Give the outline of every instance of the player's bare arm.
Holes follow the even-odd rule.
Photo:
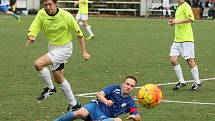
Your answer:
[[[83,1],[79,2],[81,1],[74,1],[74,6],[77,7],[79,3],[80,5],[80,3],[83,4],[87,4],[87,2]]]
[[[177,24],[181,24],[193,22],[194,21],[188,18],[185,19],[180,20],[172,19],[168,20],[168,24],[172,26],[173,25]]]
[[[86,61],[90,58],[90,55],[87,51],[85,45],[85,40],[83,36],[77,38],[79,38],[80,47],[83,57]]]
[[[105,98],[105,95],[103,91],[101,91],[97,93],[96,96],[98,100],[102,102],[106,105],[108,106],[112,106],[113,104],[112,100],[109,100]]]

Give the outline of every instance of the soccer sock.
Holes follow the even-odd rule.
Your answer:
[[[194,79],[197,84],[200,84],[201,82],[199,78],[199,76],[198,67],[196,66],[192,68],[191,67],[191,72]]]
[[[182,71],[180,64],[176,64],[178,65],[174,66],[174,69],[176,74],[178,78],[180,83],[185,83]]]
[[[40,71],[39,70],[39,74],[43,79],[47,87],[51,88],[49,89],[54,89],[54,85],[53,85],[50,72],[48,68],[46,67],[44,68]]]
[[[163,16],[166,16],[166,9],[163,9]]]
[[[54,120],[55,121],[72,121],[74,118],[74,113],[72,112],[68,112],[64,114],[60,117]]]
[[[168,9],[168,15],[171,16],[171,11],[172,10]]]
[[[66,97],[68,98],[69,104],[72,104],[70,105],[74,106],[78,103],[77,102],[74,96],[71,88],[70,85],[66,79],[62,82],[64,83],[59,84],[61,85],[61,89]]]
[[[11,15],[13,16],[17,19],[18,19],[18,15],[14,13]]]
[[[92,28],[89,24],[88,26],[87,24],[86,29],[88,32],[90,36],[94,36],[93,31],[92,33]]]
[[[80,28],[84,28],[84,25],[82,21],[80,21],[79,24]]]

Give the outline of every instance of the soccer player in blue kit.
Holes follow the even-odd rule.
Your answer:
[[[0,12],[7,13],[5,14],[12,15],[14,17],[19,21],[20,21],[20,17],[16,14],[13,12],[8,10],[8,6],[7,5],[4,1],[5,0],[0,0]]]
[[[130,113],[130,114],[127,119],[130,119],[134,121],[140,121],[140,116],[138,112],[134,101],[130,94],[133,90],[135,87],[137,83],[137,79],[133,76],[127,76],[120,87],[120,85],[113,84],[106,87],[101,91],[96,94],[96,99],[92,100],[81,108],[75,111],[71,111],[66,113],[60,117],[54,120],[55,121],[72,121],[76,119],[82,119],[86,121],[122,121],[122,119],[118,117],[120,115],[126,113]]]

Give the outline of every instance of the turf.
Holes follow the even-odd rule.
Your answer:
[[[76,38],[73,40],[74,48],[73,55],[68,61],[65,67],[65,76],[69,81],[75,94],[94,92],[98,91],[108,84],[113,83],[120,83],[124,76],[131,74],[136,75],[139,80],[138,87],[147,83],[161,83],[176,82],[177,79],[169,62],[168,61],[169,49],[173,41],[174,33],[174,27],[167,26],[167,20],[163,19],[126,18],[114,18],[90,17],[89,23],[92,25],[96,38],[92,40],[87,41],[87,48],[91,55],[91,59],[85,63],[78,48],[78,42]],[[46,100],[38,102],[35,97],[40,93],[44,85],[38,74],[33,67],[33,61],[40,56],[47,52],[47,41],[44,35],[40,33],[36,41],[32,46],[25,48],[26,37],[28,28],[33,19],[33,16],[22,16],[21,22],[18,22],[13,18],[9,16],[0,16],[0,64],[1,62],[0,71],[0,121],[49,121],[59,116],[66,111],[67,106],[67,102],[64,96],[60,90],[59,85],[55,84],[58,90],[58,92]],[[215,114],[214,105],[181,104],[179,103],[162,103],[154,109],[146,109],[138,104],[137,105],[143,121],[208,121],[214,120]],[[195,38],[196,56],[200,73],[200,78],[206,78],[215,77],[214,50],[215,43],[214,38],[215,32],[213,27],[214,21],[209,21],[204,20],[200,21],[196,21],[192,24]],[[215,89],[213,84],[215,80],[204,81],[201,90],[196,92],[190,91],[191,82],[183,89],[179,91],[172,91],[173,85],[161,86],[166,99],[180,101],[214,103],[215,98],[214,93]],[[192,79],[189,68],[183,59],[180,59],[186,81]],[[86,103],[93,98],[76,97],[82,104]],[[122,118],[124,121],[127,115],[123,115]]]

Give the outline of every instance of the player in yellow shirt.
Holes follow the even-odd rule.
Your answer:
[[[36,98],[39,100],[43,100],[45,99],[54,93],[56,93],[56,89],[52,81],[49,69],[47,68],[48,64],[53,75],[54,79],[61,87],[61,89],[67,98],[69,103],[68,109],[69,111],[74,110],[81,107],[79,103],[76,101],[69,83],[64,76],[64,63],[66,63],[68,58],[72,55],[72,50],[73,46],[71,40],[74,38],[71,34],[71,30],[75,32],[79,40],[80,46],[81,51],[85,60],[88,60],[90,57],[86,49],[83,34],[78,24],[73,16],[68,12],[62,9],[58,8],[56,4],[57,0],[42,0],[42,5],[43,3],[44,8],[40,10],[37,14],[30,27],[28,33],[28,37],[26,47],[33,43],[39,32],[42,31],[48,39],[48,53],[43,55],[34,61],[34,66],[35,68],[43,79],[45,83],[46,87],[45,87],[43,92]]]
[[[170,52],[170,61],[172,65],[179,80],[179,81],[173,89],[176,90],[177,90],[185,86],[186,86],[186,82],[185,82],[180,64],[178,62],[178,57],[181,56],[186,60],[191,69],[191,72],[193,77],[195,81],[192,85],[192,90],[198,90],[202,85],[202,84],[199,78],[199,73],[197,65],[195,61],[194,43],[193,30],[192,32],[191,22],[195,21],[194,20],[194,16],[191,8],[189,4],[183,0],[177,0],[177,1],[179,4],[175,14],[175,19],[170,19],[168,22],[168,24],[172,26],[175,25],[175,36],[174,41],[171,47]]]
[[[76,6],[79,5],[79,10],[76,16],[76,19],[80,26],[85,28],[87,31],[89,35],[87,38],[87,40],[89,40],[95,37],[93,33],[92,28],[88,23],[87,20],[88,22],[88,0],[78,0],[80,1],[76,1],[74,5]]]

